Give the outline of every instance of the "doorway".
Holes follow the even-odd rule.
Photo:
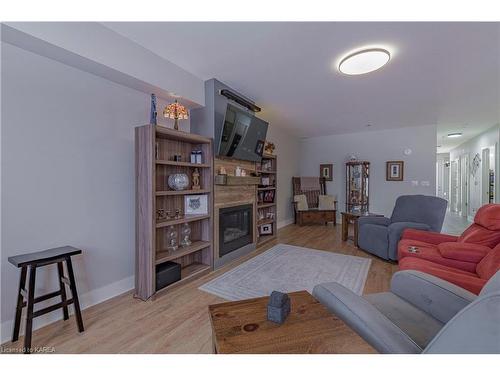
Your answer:
[[[468,209],[469,205],[469,155],[465,154],[459,157],[461,158],[459,160],[460,166],[459,165],[460,170],[460,213],[462,217],[467,217],[469,213]]]
[[[459,196],[460,198],[459,189],[459,181],[458,164],[458,160],[451,161],[450,170],[451,170],[450,175],[450,209],[452,212],[459,213]]]

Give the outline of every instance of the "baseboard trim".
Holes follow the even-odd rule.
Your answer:
[[[290,219],[283,220],[278,222],[277,224],[277,228],[279,229],[294,223],[294,219],[292,218],[288,218]]]
[[[82,310],[102,302],[129,291],[134,288],[134,275],[121,280],[87,292],[80,295],[80,303]],[[62,320],[62,313],[60,309],[53,312],[34,319],[33,325],[33,329],[36,330],[57,321]],[[10,320],[0,324],[0,330],[1,342],[2,344],[11,340],[14,321]],[[21,335],[24,335],[24,323],[25,321],[24,310],[21,322]],[[75,333],[77,332],[76,321],[75,323]],[[70,306],[70,315],[72,310],[72,306]],[[75,319],[71,315],[70,319]]]

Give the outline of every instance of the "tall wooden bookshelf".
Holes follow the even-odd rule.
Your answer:
[[[136,252],[135,295],[145,301],[156,293],[201,276],[211,271],[213,267],[213,200],[212,196],[213,172],[212,141],[208,138],[155,125],[146,125],[135,128],[136,190]],[[160,290],[156,288],[156,267],[168,260],[181,265],[181,280]],[[181,247],[174,251],[166,250],[167,240],[166,235],[169,227],[173,225],[177,232],[179,242],[181,238],[181,226],[187,222],[191,229],[191,246]],[[184,196],[195,194],[207,194],[208,210],[207,214],[185,215]],[[186,173],[189,178],[189,186],[187,190],[177,191],[170,189],[167,182],[168,176],[175,173]],[[157,209],[163,209],[173,214],[179,208],[181,215],[178,219],[157,220]],[[198,168],[200,175],[200,190],[191,190],[193,168]],[[193,150],[202,152],[202,164],[190,163],[190,155]],[[174,161],[174,155],[180,155],[180,161]]]
[[[261,179],[261,183],[257,188],[256,194],[257,212],[256,220],[257,238],[257,246],[263,245],[263,244],[276,238],[277,236],[277,157],[274,155],[264,154],[261,161],[256,164],[256,170],[260,175]],[[272,228],[272,234],[261,234],[261,226],[267,226]],[[272,201],[266,200],[265,197],[270,194],[274,195]],[[268,178],[269,183],[267,185],[262,183]]]

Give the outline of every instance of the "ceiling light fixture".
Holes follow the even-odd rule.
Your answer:
[[[368,48],[366,49],[360,50],[353,52],[342,58],[338,66],[339,72],[349,75],[358,75],[368,73],[379,69],[388,63],[391,57],[390,53],[388,50],[381,48]]]
[[[447,135],[449,139],[450,138],[457,138],[462,136],[462,133],[458,132],[454,133],[451,133]]]

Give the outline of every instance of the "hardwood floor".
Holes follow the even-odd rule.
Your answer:
[[[397,271],[397,265],[372,256],[354,247],[351,242],[341,242],[341,225],[334,227],[331,224],[327,226],[316,225],[299,227],[292,224],[279,230],[277,239],[266,244],[253,253],[195,281],[160,294],[153,300],[145,302],[133,298],[131,291],[84,310],[83,315],[85,326],[85,333],[78,333],[73,315],[68,321],[59,321],[33,332],[33,346],[55,347],[55,353],[212,353],[211,332],[207,305],[224,302],[222,298],[197,290],[202,284],[278,243],[283,243],[352,255],[371,258],[372,262],[365,287],[364,293],[387,291],[392,274]],[[23,337],[17,342],[3,344],[5,348],[22,347]]]

